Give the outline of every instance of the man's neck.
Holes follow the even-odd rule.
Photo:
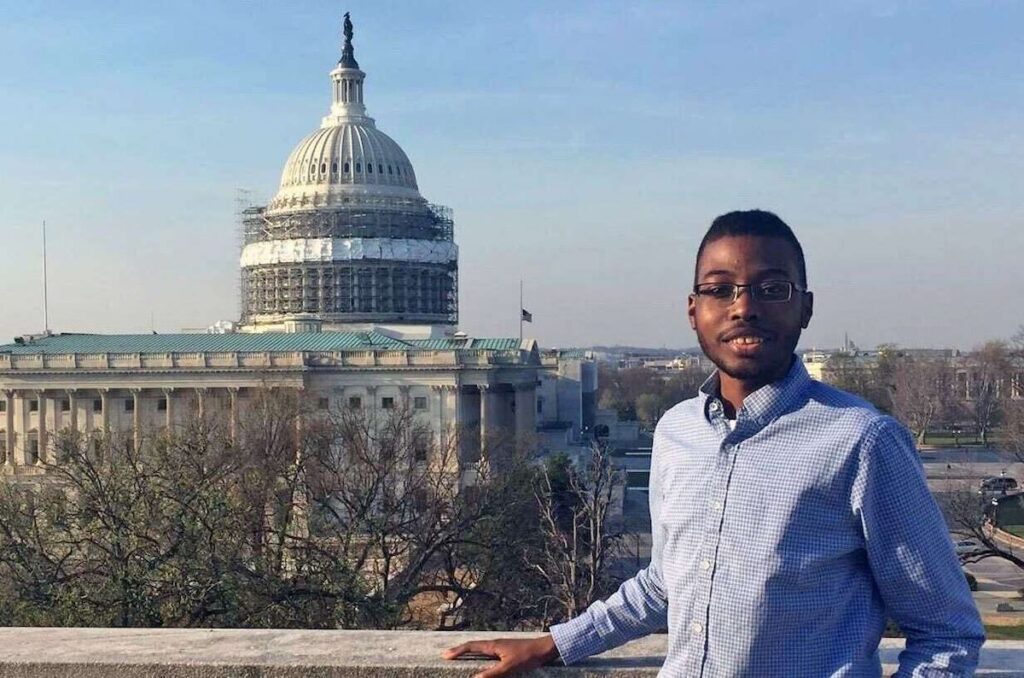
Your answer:
[[[784,369],[768,378],[745,380],[731,377],[720,370],[719,375],[719,394],[722,400],[724,413],[727,418],[735,419],[738,411],[742,408],[744,400],[751,394],[765,386],[785,378],[792,366],[792,359]]]

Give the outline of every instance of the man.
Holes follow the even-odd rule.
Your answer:
[[[693,290],[687,312],[703,351],[718,368],[694,397],[666,412],[655,432],[650,478],[652,562],[611,596],[539,639],[469,643],[446,651],[448,659],[473,651],[501,660],[478,677],[497,678],[557,660],[570,664],[662,628],[668,628],[668,650],[661,676],[878,676],[882,668],[876,650],[888,616],[895,620],[907,637],[898,676],[971,676],[985,635],[941,515],[927,487],[912,438],[902,426],[858,398],[812,380],[793,352],[813,313],[802,248],[788,226],[772,213],[755,210],[722,215],[714,221],[698,249]]]

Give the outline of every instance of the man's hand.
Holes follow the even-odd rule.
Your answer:
[[[550,634],[538,638],[528,639],[500,639],[484,641],[472,641],[446,650],[441,654],[444,659],[452,660],[461,657],[470,658],[466,655],[479,655],[479,658],[491,658],[498,659],[499,663],[477,674],[472,678],[495,678],[510,676],[536,668],[554,661],[559,658],[558,650]]]

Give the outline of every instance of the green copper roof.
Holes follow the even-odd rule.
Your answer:
[[[131,335],[59,334],[24,342],[0,345],[0,353],[21,354],[123,353],[278,352],[372,350],[426,351],[431,350],[482,350],[501,351],[518,349],[519,341],[514,338],[488,338],[482,339],[465,337],[418,340],[400,340],[378,333],[326,332],[322,333],[202,334],[153,334]]]

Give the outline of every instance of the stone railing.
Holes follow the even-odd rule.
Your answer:
[[[439,658],[443,649],[470,639],[514,636],[531,637],[537,634],[342,631],[47,628],[0,628],[0,678],[237,678],[295,678],[311,676],[318,678],[468,678],[491,663],[479,660],[445,661]],[[665,654],[665,635],[639,640],[574,667],[539,669],[533,676],[654,678]],[[1024,641],[990,641],[983,650],[979,675],[1024,678]],[[880,652],[886,676],[894,673],[902,640],[884,639]]]

